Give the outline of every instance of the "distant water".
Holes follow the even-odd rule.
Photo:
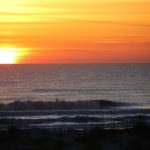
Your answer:
[[[62,100],[70,100],[68,101],[77,100],[98,100],[100,99],[116,101],[145,103],[150,102],[150,64],[105,64],[101,65],[16,65],[0,66],[0,102],[7,102],[19,100],[20,101],[24,100],[43,101],[50,101],[54,100],[58,98]]]
[[[79,128],[86,126],[101,125],[107,127],[106,125],[118,127],[124,127],[127,122],[129,127],[131,122],[139,120],[143,120],[150,126],[150,64],[92,64],[90,65],[0,65],[0,104],[0,128],[2,129],[13,124],[25,127],[47,127],[51,128],[60,127],[75,127]],[[72,102],[61,102],[64,101],[74,101]],[[35,101],[41,101],[39,102],[33,102]]]
[[[82,100],[106,100],[126,102],[134,102],[145,103],[150,102],[150,64],[97,64],[99,65],[93,64],[95,65],[10,65],[6,66],[2,65],[0,67],[0,102],[10,102],[18,100],[21,101],[27,100],[38,101],[52,101],[57,98],[63,100],[71,101]]]

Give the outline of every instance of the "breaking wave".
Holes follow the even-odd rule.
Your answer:
[[[94,109],[111,108],[113,107],[128,106],[132,104],[120,102],[115,102],[107,100],[98,100],[80,101],[61,101],[57,99],[56,100],[55,102],[37,101],[15,101],[11,103],[5,104],[0,104],[0,111],[7,111],[24,110],[69,110],[80,109],[78,110],[87,109]]]
[[[57,99],[55,102],[32,101],[16,101],[12,103],[6,104],[0,104],[0,128],[5,129],[12,125],[16,125],[21,128],[59,128],[81,128],[97,126],[105,128],[118,128],[131,127],[138,122],[143,122],[150,126],[150,108],[134,107],[137,105],[129,103],[116,102],[105,100],[78,101],[61,101]]]

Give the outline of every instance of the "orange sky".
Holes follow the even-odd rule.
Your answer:
[[[0,51],[8,51],[8,52],[16,50],[12,57],[15,57],[16,63],[123,63],[150,62],[150,0],[41,0],[0,0]],[[8,55],[0,55],[0,57],[5,57]]]

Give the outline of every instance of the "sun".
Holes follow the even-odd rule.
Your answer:
[[[17,59],[18,55],[17,57],[18,49],[19,48],[2,47],[4,48],[0,48],[0,64],[16,64],[17,63]]]

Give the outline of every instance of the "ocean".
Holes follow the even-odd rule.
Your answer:
[[[65,65],[0,65],[0,122],[1,128],[7,126],[10,121],[15,122],[19,125],[24,126],[25,122],[27,123],[26,127],[32,126],[45,127],[73,127],[75,126],[80,127],[86,125],[112,124],[113,126],[117,126],[123,123],[124,119],[131,120],[136,116],[142,116],[147,123],[150,124],[150,64],[67,64]],[[105,115],[105,120],[102,121]]]
[[[17,100],[22,101],[26,100],[39,101],[52,101],[57,98],[63,100],[71,101],[82,100],[107,100],[127,102],[134,102],[145,103],[150,102],[150,64],[106,64],[98,65],[94,64],[92,65],[16,65],[0,66],[0,101],[5,103],[15,101]]]

